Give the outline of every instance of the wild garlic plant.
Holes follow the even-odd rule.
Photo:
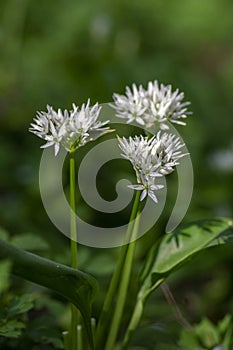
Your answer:
[[[47,112],[38,112],[29,130],[31,132],[38,136],[46,141],[46,144],[42,145],[41,148],[46,148],[54,145],[55,156],[57,155],[61,146],[62,146],[69,152],[70,160],[70,229],[71,251],[71,265],[74,269],[78,269],[78,256],[77,241],[76,218],[76,198],[75,161],[74,155],[76,150],[87,143],[96,139],[102,135],[109,132],[109,127],[106,127],[109,121],[101,122],[98,119],[101,109],[97,102],[92,108],[90,105],[90,100],[88,100],[87,105],[83,104],[80,108],[73,103],[71,111],[58,109],[56,112],[51,106],[47,106]],[[77,327],[79,323],[77,309],[71,304],[71,324],[69,346],[72,350],[77,349],[78,343],[78,331]]]
[[[125,330],[123,338],[119,336],[119,331],[122,327],[122,323],[133,266],[134,255],[140,223],[140,215],[145,201],[150,201],[156,211],[158,200],[158,194],[165,189],[160,180],[173,172],[183,158],[188,155],[186,147],[180,137],[172,131],[171,123],[181,126],[186,125],[185,120],[192,112],[187,109],[190,102],[184,101],[184,93],[177,89],[173,91],[171,85],[163,85],[156,81],[148,83],[147,88],[133,84],[132,89],[127,87],[124,95],[113,93],[114,102],[110,104],[116,116],[125,120],[127,124],[137,124],[144,133],[127,138],[123,135],[117,137],[119,149],[123,158],[130,162],[135,173],[135,183],[128,186],[135,191],[134,200],[125,238],[111,280],[100,315],[97,315],[97,326],[95,330],[91,331],[91,311],[90,307],[92,295],[95,289],[95,283],[92,277],[78,270],[78,254],[77,243],[79,235],[76,226],[76,198],[75,161],[74,154],[79,148],[103,135],[113,131],[109,127],[109,121],[99,121],[101,106],[97,103],[92,107],[89,101],[80,107],[73,104],[71,110],[54,110],[52,106],[47,106],[47,112],[38,112],[31,125],[29,131],[46,141],[42,148],[54,147],[54,153],[57,157],[61,146],[69,153],[70,161],[70,215],[71,269],[57,264],[49,263],[50,274],[62,272],[62,276],[52,285],[47,273],[43,276],[37,275],[32,280],[57,291],[73,303],[71,315],[71,328],[64,333],[64,345],[66,350],[85,350],[89,349],[103,350],[128,349],[130,340],[141,319],[145,303],[150,293],[166,280],[167,276],[192,256],[196,252],[209,246],[220,243],[215,239],[232,226],[232,221],[228,219],[205,221],[197,226],[190,224],[184,234],[180,230],[166,234],[161,240],[154,243],[142,269],[135,306],[128,326]],[[36,267],[41,266],[46,270],[45,263],[36,259]],[[76,307],[81,311],[83,322],[79,318]],[[28,272],[20,273],[28,279]],[[85,331],[81,332],[81,323],[85,327]],[[67,287],[63,282],[65,275]]]
[[[179,163],[179,159],[186,155],[181,149],[184,145],[176,135],[159,131],[154,137],[139,135],[128,139],[118,136],[118,141],[123,157],[131,162],[137,178],[137,183],[128,187],[137,191],[131,216],[130,221],[136,219],[133,228],[129,222],[127,236],[132,242],[122,247],[117,268],[113,276],[98,325],[96,337],[96,346],[100,348],[113,349],[115,344],[126,299],[126,294],[129,283],[139,222],[140,204],[148,195],[156,204],[158,201],[156,192],[164,187],[159,182],[159,178],[171,173]],[[28,130],[47,142],[40,148],[54,147],[55,157],[58,153],[61,146],[70,153],[70,227],[71,251],[71,265],[73,269],[78,269],[77,234],[76,230],[75,171],[75,162],[74,153],[80,147],[111,131],[107,125],[109,121],[102,122],[98,120],[101,108],[97,102],[94,106],[90,106],[90,100],[84,104],[80,108],[73,103],[71,110],[55,110],[48,104],[46,112],[38,112]],[[192,113],[186,110],[190,102],[183,102],[184,94],[177,89],[173,93],[171,85],[166,86],[155,81],[147,83],[149,88],[145,89],[141,86],[137,87],[134,83],[131,90],[127,86],[125,96],[114,93],[113,98],[115,103],[110,105],[116,110],[116,117],[125,118],[129,124],[133,121],[148,129],[157,124],[161,130],[169,129],[167,121],[185,126],[183,119]],[[79,322],[76,308],[72,306],[71,327],[69,333],[69,349],[77,350],[78,342],[77,327]],[[117,293],[117,286],[118,290],[117,303],[109,329],[107,338],[105,342],[107,324],[105,315],[113,303],[113,299]]]

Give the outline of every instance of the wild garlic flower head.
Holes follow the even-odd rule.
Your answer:
[[[115,104],[111,104],[112,107],[116,109],[117,113],[116,114],[117,117],[128,119],[126,123],[130,123],[133,121],[137,122],[139,124],[144,126],[145,125],[144,116],[144,112],[145,114],[147,108],[144,104],[143,102],[145,93],[143,88],[140,84],[139,89],[134,83],[132,86],[132,92],[128,86],[126,88],[126,93],[125,95],[121,95],[114,93],[113,98],[115,102]]]
[[[148,137],[140,136],[131,137],[128,139],[118,137],[119,146],[122,151],[122,156],[130,161],[135,171],[137,179],[137,185],[130,185],[129,187],[136,190],[141,190],[142,192],[140,199],[141,201],[148,195],[154,202],[158,202],[155,192],[157,190],[163,188],[163,185],[157,184],[157,178],[170,173],[173,171],[175,166],[179,164],[179,159],[185,155],[181,149],[184,145],[181,142],[179,138],[172,134],[163,133],[162,135],[160,131],[156,135],[149,139]]]
[[[34,120],[29,129],[29,131],[33,133],[48,142],[40,148],[45,148],[53,145],[55,149],[55,157],[58,153],[61,145],[68,151],[74,150],[110,131],[108,127],[104,127],[109,121],[102,122],[97,120],[99,116],[101,108],[97,102],[94,106],[90,107],[90,100],[88,100],[87,105],[83,104],[80,108],[74,104],[72,105],[73,109],[71,111],[58,109],[56,112],[51,106],[47,106],[47,112],[38,112]]]
[[[113,98],[115,103],[110,105],[116,110],[116,116],[127,119],[127,123],[134,121],[143,126],[150,128],[157,123],[161,129],[165,130],[169,128],[166,122],[169,121],[176,124],[185,125],[187,124],[182,120],[192,113],[188,111],[187,107],[191,102],[183,102],[184,94],[177,89],[173,92],[171,84],[166,86],[162,84],[159,85],[158,81],[153,82],[149,82],[147,89],[144,89],[141,84],[138,88],[134,83],[132,86],[132,90],[128,87],[126,87],[126,94],[122,95],[114,93]]]

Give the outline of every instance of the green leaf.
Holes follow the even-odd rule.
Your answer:
[[[0,336],[11,338],[17,338],[22,334],[22,330],[25,328],[25,324],[22,322],[15,320],[9,320],[11,321],[7,321],[4,325],[4,323],[0,323]]]
[[[226,315],[224,319],[220,321],[218,325],[216,326],[211,322],[208,319],[204,318],[199,324],[195,325],[192,332],[188,331],[187,329],[183,329],[180,336],[179,345],[181,349],[188,350],[194,350],[198,349],[202,350],[213,349],[221,349],[230,350],[232,342],[232,318],[230,315]]]
[[[195,333],[203,345],[208,349],[208,348],[212,348],[215,345],[220,343],[220,340],[218,334],[217,328],[206,318],[205,318],[196,326],[195,327]]]
[[[4,291],[8,288],[9,284],[9,278],[11,267],[11,262],[9,260],[5,260],[0,262],[0,293]]]
[[[205,248],[211,245],[215,245],[219,243],[223,244],[224,240],[219,238],[224,236],[225,232],[227,231],[229,235],[233,234],[232,223],[231,219],[221,218],[222,219],[203,220],[190,224],[181,229],[176,230],[173,232],[165,235],[162,240],[159,247],[157,256],[152,267],[151,273],[164,274],[170,273],[173,270],[181,265],[195,254]]]
[[[222,344],[225,348],[226,349],[230,349],[230,345],[232,344],[233,338],[233,331],[232,316],[230,315],[226,315],[224,319],[220,321],[218,325],[218,329]]]
[[[22,233],[24,234],[20,234],[13,237],[12,238],[10,242],[14,245],[20,248],[31,251],[43,251],[48,249],[49,247],[48,243],[40,236],[30,233]]]
[[[192,223],[180,229],[177,229],[173,232],[165,235],[161,240],[159,244],[152,248],[152,249],[147,260],[145,268],[142,274],[142,283],[149,278],[152,283],[150,287],[160,279],[164,279],[173,271],[192,258],[198,252],[210,246],[221,244],[231,241],[231,237],[233,236],[233,224],[231,219],[225,218],[218,218],[220,219],[203,220]]]
[[[69,267],[41,257],[18,248],[0,239],[0,258],[8,258],[12,260],[13,264],[12,272],[17,275],[30,281],[46,287],[56,292],[64,297],[76,306],[80,311],[83,317],[85,327],[91,347],[93,349],[93,343],[91,325],[91,304],[97,288],[97,281],[91,276],[78,270],[73,269]]]
[[[183,329],[181,333],[180,339],[179,342],[180,349],[185,350],[191,350],[198,349],[202,350],[204,348],[200,348],[200,346],[199,341],[198,341],[196,336],[195,333],[189,331],[185,329]]]
[[[173,232],[164,235],[159,242],[154,245],[150,251],[140,278],[141,283],[141,287],[138,293],[136,305],[124,340],[124,344],[127,345],[132,334],[139,322],[143,313],[144,305],[149,295],[167,278],[170,273],[179,268],[196,254],[202,250],[214,245],[232,242],[233,232],[233,220],[228,218],[215,218],[217,219],[203,220],[189,224],[182,228],[178,228]]]

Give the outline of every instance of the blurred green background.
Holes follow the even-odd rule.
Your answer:
[[[69,262],[68,241],[53,226],[49,220],[41,202],[38,183],[38,173],[42,142],[27,130],[37,110],[45,110],[47,104],[63,108],[70,108],[72,101],[79,105],[91,98],[92,102],[106,103],[111,101],[113,92],[124,93],[125,86],[133,83],[146,85],[149,80],[155,80],[178,87],[192,103],[191,108],[193,115],[188,118],[187,128],[178,128],[189,149],[194,166],[195,184],[192,201],[184,222],[208,217],[223,216],[233,217],[233,108],[232,98],[233,86],[233,0],[177,0],[173,1],[151,0],[88,1],[62,0],[40,1],[30,0],[0,0],[0,170],[0,225],[13,235],[30,232],[45,239],[51,249],[40,253],[63,262]],[[233,261],[232,247],[213,248],[202,255],[171,279],[170,283],[178,302],[190,322],[198,322],[205,314],[215,322],[233,309],[232,293]],[[105,287],[117,256],[118,250],[100,250],[83,247],[83,268],[94,273],[102,272],[100,278]],[[146,312],[147,320],[171,319],[169,306],[157,308],[156,304],[162,297],[158,293],[150,299],[150,306]],[[137,264],[139,270],[147,250],[154,239],[153,230],[139,244]],[[165,211],[165,217],[156,226],[156,232],[161,232],[168,217]],[[103,298],[104,287],[102,287],[99,299]],[[94,262],[97,258],[99,265]]]

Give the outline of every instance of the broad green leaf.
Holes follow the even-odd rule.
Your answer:
[[[200,251],[211,246],[231,242],[233,241],[233,220],[228,218],[215,218],[217,219],[204,220],[198,221],[187,225],[163,236],[161,240],[153,246],[149,254],[140,278],[141,282],[141,287],[138,293],[136,305],[125,337],[124,342],[127,345],[134,329],[136,328],[141,318],[146,300],[152,291],[156,289],[167,277],[170,273],[179,268],[196,254]]]
[[[97,288],[97,281],[91,276],[78,270],[73,269],[69,267],[41,257],[18,248],[0,239],[0,258],[6,259],[6,257],[13,262],[12,272],[18,276],[19,276],[30,281],[46,287],[60,294],[76,306],[82,314],[88,337],[92,348],[93,348],[93,343],[91,325],[90,318],[91,320],[91,305],[93,297]]]
[[[179,267],[197,253],[202,250],[210,246],[221,244],[231,241],[233,234],[233,220],[226,218],[217,218],[219,219],[205,220],[198,221],[185,226],[184,228],[178,229],[171,233],[165,235],[161,240],[158,246],[153,247],[150,253],[144,270],[142,274],[142,282],[147,278],[151,278],[152,282],[153,282],[162,276],[166,276]]]

